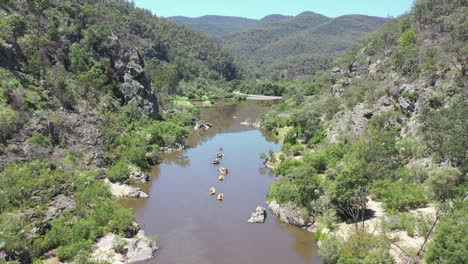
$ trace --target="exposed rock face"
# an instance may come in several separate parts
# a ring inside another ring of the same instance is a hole
[[[200,120],[196,121],[196,122],[193,130],[201,131],[205,131],[212,127],[213,125],[204,121]]]
[[[250,223],[263,223],[265,222],[266,214],[266,210],[264,207],[258,206],[255,212],[253,212],[249,220],[247,221]]]
[[[32,148],[28,144],[28,139],[35,133],[40,133],[49,138],[51,146],[57,146],[70,149],[82,157],[86,162],[84,165],[91,169],[95,169],[100,166],[99,154],[103,149],[103,145],[104,137],[102,131],[96,127],[102,124],[102,120],[88,109],[77,109],[73,112],[65,109],[59,109],[54,111],[49,111],[33,116],[16,136],[16,137],[8,142],[9,147],[0,146],[0,165],[22,161],[26,161],[39,158],[42,159],[48,159],[52,162],[59,162],[67,155],[59,152],[52,153],[53,148],[39,145]]]
[[[147,113],[151,118],[159,118],[159,112],[157,99],[154,90],[151,86],[144,72],[144,62],[137,49],[133,48],[128,51],[123,51],[115,63],[115,67],[120,77],[123,81],[122,87],[122,91],[125,102],[128,104],[132,103],[138,106],[143,112]]]
[[[277,201],[272,201],[268,204],[269,208],[275,216],[279,217],[282,222],[303,228],[305,228],[312,225],[314,222],[312,218],[304,219],[304,217],[306,214],[305,210],[297,208],[293,203],[289,203],[285,205],[280,205]]]
[[[132,263],[149,259],[149,258],[153,257],[154,252],[158,249],[154,240],[151,239],[145,235],[144,231],[140,230],[134,238],[119,238],[114,234],[109,234],[102,238],[95,244],[91,259],[95,261],[106,262],[114,264]],[[121,243],[123,245],[123,252],[116,252],[114,248],[117,243]]]
[[[134,166],[129,166],[130,171],[129,180],[133,182],[139,182],[144,183],[148,181],[149,181],[149,176],[145,173],[136,167]]]
[[[178,144],[178,143],[176,144],[171,147],[161,147],[160,150],[161,153],[169,153],[173,152],[180,151],[186,148],[187,147],[183,144]]]
[[[108,179],[104,179],[104,182],[109,186],[111,194],[119,198],[127,197],[130,198],[146,198],[149,196],[139,188],[124,184],[114,183],[110,182]]]
[[[15,50],[15,46],[13,44],[9,44],[3,43],[5,44],[0,44],[0,66],[9,69],[13,69],[18,65],[19,57],[17,54],[18,49]]]
[[[64,212],[69,211],[73,211],[75,208],[75,201],[71,198],[61,194],[54,198],[52,202],[49,205],[49,207],[44,217],[43,222],[47,222],[53,220]]]

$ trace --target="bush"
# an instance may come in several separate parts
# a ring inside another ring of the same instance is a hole
[[[304,146],[299,144],[291,146],[290,150],[293,154],[295,156],[300,156],[302,152],[303,150],[304,152]]]
[[[334,264],[338,263],[344,243],[344,241],[335,235],[330,235],[332,236],[329,236],[325,239],[321,241],[321,245],[319,253],[320,257],[324,264]]]
[[[274,200],[280,203],[286,203],[297,200],[296,199],[297,195],[301,195],[298,192],[297,187],[289,180],[285,178],[280,178],[275,181],[269,184],[269,190],[267,198],[270,202]]]
[[[373,185],[372,191],[376,196],[376,198],[384,203],[384,207],[388,210],[399,211],[403,210],[408,209],[416,208],[426,204],[427,200],[425,196],[425,191],[423,186],[415,184],[408,180],[398,180],[393,182],[389,179],[376,181]]]
[[[433,240],[429,243],[427,252],[425,256],[426,262],[430,264],[434,263],[451,264],[466,263],[466,259],[468,255],[468,220],[468,207],[464,203],[463,208],[454,211],[445,217],[439,225],[434,236]]]
[[[126,182],[128,179],[130,172],[128,163],[122,160],[119,160],[119,161],[115,163],[116,164],[107,169],[107,173],[106,174],[108,179],[112,182]]]
[[[413,216],[407,213],[398,213],[396,214],[392,214],[388,215],[383,219],[382,220],[382,227],[384,232],[387,232],[395,230],[405,230],[410,237],[414,236],[416,228],[417,221],[416,217]]]
[[[51,146],[50,140],[41,133],[39,132],[35,132],[28,140],[28,145],[37,145],[45,147],[47,147]]]
[[[294,159],[286,159],[285,161],[281,162],[279,166],[275,169],[275,174],[278,176],[283,176],[292,168],[302,165],[303,163],[302,161]]]
[[[330,236],[322,241],[322,245],[320,251],[321,258],[324,264],[393,264],[394,260],[389,251],[390,247],[384,237],[373,235],[364,230],[359,230],[359,231],[351,233],[346,241],[344,241],[340,238],[334,235]]]
[[[0,139],[5,140],[9,138],[17,129],[19,124],[19,116],[17,112],[9,108],[4,108],[0,106]]]
[[[463,181],[462,173],[456,168],[450,167],[439,167],[441,168],[436,168],[429,171],[429,177],[426,182],[428,186],[431,197],[439,201],[445,201],[450,199],[456,196],[459,186]]]

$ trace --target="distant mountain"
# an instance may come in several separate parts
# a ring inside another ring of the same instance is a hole
[[[170,20],[183,24],[195,30],[214,37],[224,47],[231,51],[236,57],[237,63],[243,65],[247,75],[264,78],[271,78],[292,77],[311,74],[329,67],[334,58],[338,57],[345,50],[355,47],[365,35],[390,20],[386,18],[358,15],[348,15],[332,18],[312,12],[307,11],[295,16],[287,16],[276,14],[270,15],[258,20],[238,17],[216,16],[205,16],[196,18],[180,17],[171,17]]]
[[[348,15],[335,18],[331,18],[311,12],[305,12],[294,17],[290,17],[273,23],[269,23],[220,37],[220,43],[226,48],[232,51],[238,62],[244,66],[247,74],[265,78],[292,77],[311,74],[329,67],[332,61],[345,50],[355,47],[365,34],[374,30],[389,20],[385,18],[360,15]]]
[[[218,37],[220,36],[238,32],[257,26],[280,21],[288,18],[288,16],[278,15],[270,15],[260,20],[239,17],[225,16],[208,15],[203,17],[192,18],[181,16],[169,17],[168,19],[178,23],[183,24],[192,29],[199,32],[204,33],[213,37]]]

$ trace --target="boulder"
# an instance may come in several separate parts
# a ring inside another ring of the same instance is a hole
[[[196,121],[196,122],[193,130],[201,131],[205,131],[212,127],[213,125],[204,121],[200,120]]]
[[[398,101],[400,106],[402,110],[407,116],[411,116],[411,114],[415,111],[415,107],[414,103],[410,100],[404,97],[400,97]]]
[[[130,181],[135,182],[140,182],[144,183],[148,181],[149,181],[149,176],[145,173],[136,167],[134,166],[129,166],[130,173],[129,178]]]
[[[341,72],[340,68],[336,67],[332,69],[331,72],[333,74],[337,74],[341,73]]]
[[[139,188],[135,187],[125,184],[113,183],[108,180],[109,179],[104,179],[104,182],[109,186],[111,194],[119,198],[127,197],[128,198],[146,198],[149,196]]]
[[[304,209],[298,208],[293,203],[289,203],[284,205],[280,205],[277,201],[272,201],[268,204],[269,208],[275,216],[279,217],[282,222],[303,228],[310,227],[313,223],[311,218],[307,219],[303,217],[308,214]]]
[[[255,212],[253,212],[249,220],[247,221],[250,223],[263,223],[265,222],[266,214],[266,210],[264,207],[258,206]]]
[[[126,263],[131,263],[146,260],[152,257],[154,252],[158,249],[155,242],[151,239],[146,236],[143,230],[140,230],[137,235],[133,238],[127,239],[127,245],[125,248],[127,252],[126,255]]]
[[[73,211],[75,208],[75,201],[71,198],[61,194],[56,197],[50,202],[49,207],[44,217],[43,221],[46,222],[50,221],[54,219],[62,214],[62,212]]]
[[[133,263],[150,259],[158,248],[154,240],[151,239],[145,235],[144,231],[140,230],[134,238],[120,238],[113,234],[109,234],[102,238],[95,244],[91,259],[98,262],[107,262],[115,264]],[[122,252],[115,252],[114,246],[117,242],[124,244]]]
[[[246,121],[239,123],[244,126],[249,126],[252,124],[249,122]]]

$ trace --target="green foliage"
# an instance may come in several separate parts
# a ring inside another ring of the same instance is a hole
[[[73,43],[70,47],[69,55],[70,61],[70,70],[71,70],[76,73],[81,72],[85,72],[89,70],[92,64],[91,61],[92,60],[90,54],[80,47],[80,44],[76,43]]]
[[[107,169],[106,177],[112,182],[126,182],[128,179],[130,172],[128,165],[125,161],[121,160],[119,160],[112,166]]]
[[[16,131],[18,127],[20,122],[18,113],[12,109],[0,106],[0,139],[2,140],[6,140]]]
[[[27,29],[27,24],[24,18],[18,14],[13,14],[8,17],[8,23],[10,27],[9,27],[14,36],[15,39],[22,37],[25,33]]]
[[[362,263],[369,264],[390,264],[395,262],[389,251],[390,248],[384,237],[374,235],[364,230],[361,230],[350,234],[349,238],[344,241],[340,238],[336,236],[330,236],[321,242],[322,244],[320,252],[320,255],[325,264],[358,264]]]
[[[28,145],[37,145],[45,147],[47,147],[51,146],[50,140],[41,133],[39,132],[35,132],[28,140]]]
[[[416,184],[408,180],[403,179],[392,182],[392,181],[387,179],[385,180],[380,180],[375,182],[373,186],[372,191],[376,196],[376,198],[384,203],[384,207],[388,210],[395,211],[399,211],[407,209],[411,209],[419,207],[423,205],[427,202],[423,186]]]
[[[428,186],[430,196],[434,199],[440,201],[444,201],[449,200],[455,197],[459,193],[464,191],[460,188],[460,184],[467,180],[466,175],[462,177],[462,173],[456,168],[450,167],[439,167],[441,168],[436,168],[429,171],[429,177],[426,182]]]
[[[333,19],[317,14],[309,12],[305,12],[299,15],[273,23],[262,24],[247,30],[223,36],[221,40],[222,45],[233,52],[238,60],[245,68],[245,75],[255,78],[278,80],[283,79],[291,79],[298,76],[310,75],[330,67],[334,58],[344,51],[357,44],[362,36],[385,23],[387,19],[362,16],[344,16]]]
[[[421,121],[423,122],[424,136],[431,151],[437,160],[447,160],[453,162],[454,165],[461,166],[464,170],[468,167],[466,154],[468,150],[468,137],[467,133],[468,129],[468,102],[460,95],[456,95],[451,100],[446,107],[424,113],[421,117]]]
[[[344,245],[344,241],[335,235],[330,235],[332,236],[329,236],[325,239],[321,241],[321,247],[319,252],[321,260],[326,264],[337,264],[340,259],[340,254],[342,250]]]
[[[281,163],[275,170],[275,174],[278,176],[283,176],[287,174],[289,170],[295,167],[302,165],[303,163],[302,161],[294,159],[287,159]]]
[[[406,46],[415,45],[417,42],[417,36],[413,29],[408,29],[404,32],[403,32],[399,40],[399,44],[402,46]]]
[[[248,94],[266,95],[269,96],[279,96],[283,95],[286,91],[286,88],[278,83],[261,81],[255,80],[256,81],[249,80],[251,81],[245,81],[236,87],[240,92]]]
[[[468,216],[468,208],[465,203],[460,210],[453,211],[442,220],[437,229],[433,239],[429,244],[425,259],[427,263],[439,263],[448,264],[465,263],[468,251],[466,246],[468,243],[468,223],[466,220]]]
[[[290,151],[291,152],[292,152],[294,156],[300,156],[304,150],[305,149],[303,145],[299,144],[291,146]]]
[[[382,228],[384,232],[387,232],[395,230],[402,230],[406,231],[408,235],[412,237],[415,235],[416,227],[418,220],[417,218],[407,213],[395,213],[397,214],[392,214],[385,216],[382,220]]]

